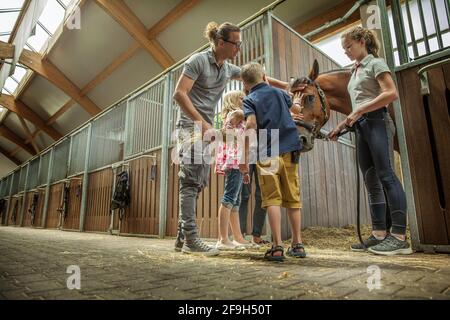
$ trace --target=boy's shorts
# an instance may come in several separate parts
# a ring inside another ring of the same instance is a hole
[[[262,198],[262,208],[266,208],[270,206],[280,206],[286,208],[302,208],[302,204],[300,198],[300,191],[299,164],[292,162],[292,153],[289,152],[274,158],[257,162],[257,169],[258,175]]]

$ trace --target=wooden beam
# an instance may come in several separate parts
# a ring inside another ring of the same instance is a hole
[[[133,56],[141,47],[140,42],[136,42],[132,45],[101,72],[81,90],[81,95],[83,96],[87,94],[111,75],[116,70]],[[155,38],[181,16],[184,14],[195,5],[202,0],[183,0],[161,19],[151,28],[147,31],[147,37],[149,40]],[[72,100],[71,100],[63,106],[47,121],[47,125],[54,123],[59,117],[72,107],[76,103]]]
[[[23,127],[27,135],[29,140],[30,140],[33,147],[36,152],[37,153],[41,152],[40,151],[36,144],[36,143],[25,121],[21,116],[17,115],[17,116]]]
[[[96,0],[96,3],[125,29],[132,37],[136,39],[143,48],[147,50],[154,59],[165,69],[171,66],[175,62],[160,44],[155,40],[149,40],[147,37],[147,30],[145,26],[126,4],[121,0],[109,1],[111,0]]]
[[[0,59],[11,59],[15,56],[14,55],[15,46],[5,42],[1,41],[0,42]]]
[[[37,138],[40,133],[42,133],[42,131],[38,129],[32,134],[31,138],[32,137],[33,139]],[[21,147],[16,147],[10,154],[11,156],[15,156],[21,149]],[[31,143],[31,139],[29,138],[25,140],[25,144],[29,144]]]
[[[155,38],[180,17],[201,1],[202,0],[183,0],[178,4],[167,14],[161,19],[149,30],[147,34],[147,38],[151,39]]]
[[[13,96],[4,94],[0,95],[0,104],[6,108],[10,111],[16,113],[17,115],[26,119],[32,123],[38,128],[42,130],[55,140],[61,139],[62,135],[58,131],[49,126],[29,107],[19,100],[15,100]]]
[[[92,90],[98,85],[111,75],[114,71],[127,61],[141,48],[137,42],[129,48],[118,57],[91,81],[81,90],[81,95],[85,95]]]
[[[11,155],[4,149],[0,146],[0,153],[1,153],[12,162],[16,165],[18,166],[22,164],[21,163],[18,159],[13,156],[9,156]]]
[[[34,139],[35,138],[39,135],[37,134],[40,134],[42,131],[38,129],[36,129],[34,133],[33,133],[31,137]],[[31,141],[32,140],[28,139],[24,142],[27,144],[31,143]]]
[[[23,64],[52,83],[74,100],[92,116],[93,116],[101,112],[101,109],[94,104],[88,97],[81,95],[81,90],[70,80],[55,66],[51,62],[42,60],[40,55],[31,51],[24,49],[19,60],[19,62]]]
[[[74,105],[75,105],[75,101],[74,100],[70,100],[62,107],[51,117],[47,120],[46,125],[52,125],[57,119],[58,118]]]
[[[32,155],[35,155],[36,153],[32,148],[25,144],[25,142],[9,129],[5,126],[4,125],[0,126],[0,135],[14,143]]]
[[[325,13],[317,16],[305,22],[301,23],[294,28],[295,31],[302,35],[304,35],[324,25],[325,23],[330,22],[342,17],[352,8],[356,1],[350,0],[345,0],[336,6],[330,9]],[[335,34],[350,26],[352,24],[360,20],[360,15],[359,10],[356,10],[346,21],[329,28],[313,36],[309,40],[312,42],[316,42],[324,38]]]

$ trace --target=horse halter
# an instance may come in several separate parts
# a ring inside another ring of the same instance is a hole
[[[326,99],[324,91],[323,91],[318,83],[307,78],[308,82],[308,84],[313,84],[316,88],[319,95],[320,102],[321,106],[321,109],[325,116],[325,120],[323,124],[325,124],[329,119],[329,115],[327,114],[327,110]],[[321,130],[317,130],[315,124],[310,124],[303,121],[295,121],[296,125],[300,126],[306,129],[311,132],[313,138],[326,140],[328,137],[319,131]],[[302,111],[304,107],[303,103],[302,102],[301,107]]]

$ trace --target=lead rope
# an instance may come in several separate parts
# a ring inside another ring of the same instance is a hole
[[[347,127],[337,135],[339,137],[349,132],[355,132],[355,152],[356,164],[357,186],[357,232],[358,238],[360,242],[364,249],[366,249],[366,245],[364,243],[362,239],[361,232],[360,218],[361,216],[360,205],[361,207],[360,190],[360,176],[359,167],[358,146],[358,136],[354,127],[350,128],[351,127]],[[356,125],[355,123],[354,126]]]

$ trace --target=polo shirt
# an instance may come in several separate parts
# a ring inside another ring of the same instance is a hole
[[[385,72],[391,72],[385,61],[381,58],[375,58],[372,54],[368,54],[359,64],[355,65],[352,70],[352,74],[348,86],[348,91],[350,95],[353,110],[358,109],[362,105],[375,99],[381,92],[381,88],[376,78],[381,74]]]
[[[228,80],[232,79],[239,78],[240,74],[240,68],[226,61],[220,67],[217,63],[212,49],[192,55],[184,64],[182,74],[193,80],[194,84],[188,95],[194,106],[206,122],[212,125],[216,106],[222,95],[226,87]],[[181,109],[178,120],[178,125],[182,127],[193,127],[194,123],[192,119],[187,116]]]
[[[258,159],[263,160],[286,153],[299,150],[301,149],[301,144],[296,126],[293,120],[289,110],[292,106],[292,101],[290,96],[283,90],[270,86],[266,82],[261,82],[253,87],[243,101],[243,109],[245,118],[255,113],[258,130],[258,144],[259,146]],[[267,129],[267,141],[261,141],[261,129]],[[280,148],[278,154],[273,146],[276,142]],[[278,139],[275,132],[271,130],[278,130]]]

